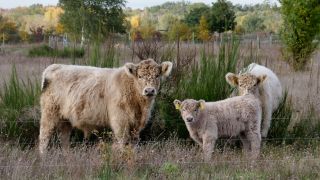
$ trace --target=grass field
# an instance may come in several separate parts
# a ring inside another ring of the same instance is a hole
[[[14,139],[5,133],[1,132],[0,143],[0,177],[4,179],[140,179],[320,179],[320,141],[319,137],[320,129],[309,129],[312,124],[319,124],[320,102],[319,96],[320,86],[320,51],[315,53],[305,71],[295,72],[283,59],[281,53],[281,44],[262,44],[259,50],[250,44],[242,42],[239,47],[237,70],[241,69],[245,65],[251,62],[255,62],[267,66],[278,75],[283,86],[288,91],[288,101],[292,107],[292,116],[289,120],[291,129],[296,123],[301,122],[299,127],[284,142],[284,138],[273,138],[264,140],[260,157],[255,162],[249,161],[242,154],[240,149],[228,140],[221,140],[212,160],[208,162],[203,161],[201,149],[189,139],[185,140],[176,138],[164,139],[152,138],[157,141],[142,142],[139,146],[134,149],[127,148],[123,153],[113,152],[109,141],[96,142],[90,145],[74,140],[72,148],[67,152],[63,152],[59,147],[58,143],[53,143],[47,156],[43,159],[38,158],[37,145],[37,136],[39,124],[39,115],[38,94],[34,98],[35,103],[30,106],[17,107],[11,104],[13,108],[3,107],[4,99],[0,99],[0,124],[2,131],[9,112],[13,114],[11,121],[17,122],[18,127],[22,127],[26,124],[32,124],[32,128],[26,129],[33,132],[27,132],[23,131],[23,135],[16,134]],[[70,64],[76,62],[84,64],[94,58],[99,59],[102,54],[95,54],[88,46],[84,58],[78,58],[74,61],[69,58],[49,57],[36,57],[32,58],[28,56],[28,50],[41,45],[8,45],[0,55],[0,88],[2,93],[10,81],[13,63],[16,69],[18,81],[30,82],[34,84],[40,83],[41,72],[51,63],[59,63]],[[217,55],[219,43],[198,44],[186,43],[181,45],[179,55],[175,49],[175,44],[159,48],[158,59],[168,59],[176,62],[178,57],[182,62],[187,61],[198,63],[203,49],[208,54]],[[122,44],[115,46],[114,54],[119,60],[120,65],[129,61],[139,61],[136,55],[132,54],[132,49],[129,45]],[[20,141],[25,134],[32,136],[33,141]],[[102,45],[99,53],[108,52],[108,45]],[[20,93],[12,93],[13,96]],[[156,115],[156,121],[160,118]],[[305,136],[309,133],[313,135]],[[101,57],[106,59],[110,57]]]
[[[8,143],[1,144],[0,173],[1,177],[5,179],[80,179],[181,179],[294,179],[320,179],[320,147],[319,140],[303,140],[311,143],[302,147],[298,144],[290,145],[282,145],[276,146],[266,143],[263,145],[262,152],[259,159],[254,162],[248,161],[242,154],[240,148],[231,148],[229,143],[223,142],[222,147],[218,148],[214,154],[214,158],[209,162],[203,161],[201,151],[199,147],[189,142],[182,142],[176,139],[172,139],[166,141],[145,143],[134,150],[130,149],[126,149],[121,155],[110,150],[110,144],[102,143],[90,147],[80,144],[77,145],[68,152],[62,152],[60,148],[52,148],[45,159],[40,160],[35,148],[30,148],[22,149],[17,146],[13,146]]]

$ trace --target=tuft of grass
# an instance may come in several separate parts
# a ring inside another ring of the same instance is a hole
[[[320,135],[320,120],[317,116],[313,107],[310,107],[310,109],[306,117],[300,119],[300,121],[294,125],[292,130],[290,132],[290,136],[294,139],[290,141],[303,146],[311,144],[315,142],[315,141],[319,141]]]
[[[29,50],[29,57],[51,57],[68,58],[81,58],[84,56],[85,52],[83,48],[72,48],[56,49],[52,48],[47,45],[43,45],[38,47],[33,47],[33,48]]]
[[[92,48],[89,48],[89,59],[84,63],[87,65],[98,67],[119,67],[119,56],[116,51],[112,42],[107,44],[104,48],[101,43],[97,42],[94,42]],[[102,46],[103,47],[103,51],[102,48]]]
[[[283,97],[277,110],[275,111],[274,112],[272,116],[272,120],[270,129],[268,133],[268,138],[275,139],[277,140],[275,141],[269,142],[272,143],[277,144],[281,144],[285,143],[287,137],[289,137],[289,126],[291,121],[293,110],[291,101],[289,101],[288,97],[288,93],[289,92],[285,91]]]
[[[268,137],[267,142],[275,145],[286,144],[292,144],[309,145],[319,140],[320,134],[320,119],[316,115],[315,110],[312,106],[306,116],[300,119],[298,123],[297,123],[290,129],[289,127],[291,123],[292,119],[293,111],[291,100],[288,100],[288,95],[287,91],[286,91],[282,100],[277,110],[273,114],[272,118],[272,122],[269,133],[268,132]],[[269,139],[273,141],[269,141]]]
[[[26,82],[18,78],[18,75],[15,66],[12,67],[11,75],[9,81],[5,81],[2,89],[0,89],[0,117],[1,119],[0,134],[6,138],[10,139],[13,138],[17,138],[24,141],[27,140],[33,141],[37,135],[38,131],[39,112],[38,108],[38,98],[40,94],[40,83],[32,83],[31,79],[28,78]]]

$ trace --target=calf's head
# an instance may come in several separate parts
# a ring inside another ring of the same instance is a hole
[[[192,99],[187,99],[182,102],[179,100],[174,100],[174,102],[173,102],[177,110],[178,109],[180,112],[182,117],[186,124],[187,123],[193,123],[198,121],[200,112],[201,111],[205,109],[205,102],[206,101],[202,100],[197,101]]]
[[[259,92],[258,87],[264,82],[267,77],[266,75],[256,76],[252,74],[248,73],[238,75],[231,73],[227,73],[226,78],[227,82],[232,86],[237,88],[238,90],[238,95],[242,95],[249,94],[259,95]]]
[[[160,79],[164,77],[168,77],[170,75],[172,68],[172,63],[168,61],[164,62],[162,62],[159,66],[154,60],[150,59],[146,60],[144,60],[137,64],[130,63],[126,63],[125,66],[126,73],[130,76],[134,78],[135,82],[136,82],[135,85],[139,92],[144,96],[150,97],[154,97],[158,92],[160,85]]]

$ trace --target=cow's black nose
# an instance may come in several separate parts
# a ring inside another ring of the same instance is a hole
[[[187,122],[192,122],[193,121],[193,117],[189,117],[185,120],[187,120]]]
[[[155,88],[145,88],[144,93],[146,96],[154,96],[156,91],[155,92]]]

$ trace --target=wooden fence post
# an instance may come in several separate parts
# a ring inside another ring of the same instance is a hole
[[[258,34],[257,36],[257,48],[259,51],[260,47],[260,38]]]
[[[2,34],[2,45],[4,48],[5,43],[5,39],[4,41],[5,36],[3,32]]]

